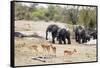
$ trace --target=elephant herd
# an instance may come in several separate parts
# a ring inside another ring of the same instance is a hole
[[[52,36],[52,43],[55,43],[55,39],[60,43],[58,44],[62,44],[62,43],[66,44],[66,38],[68,42],[68,44],[71,44],[70,31],[65,29],[66,28],[61,28],[54,24],[52,24],[48,26],[46,30],[46,40],[48,40],[48,32],[51,32]],[[77,26],[72,30],[74,30],[75,36],[75,41],[79,43],[79,44],[83,43],[87,43],[85,42],[90,41],[91,38],[96,39],[97,39],[97,31],[89,28],[84,28],[81,26]]]
[[[56,24],[52,24],[48,26],[46,30],[46,40],[48,40],[48,33],[51,32],[52,36],[52,43],[55,43],[55,41],[58,41],[59,44],[63,44],[62,43],[66,44],[66,40],[67,38],[67,43],[70,44],[71,44],[71,39],[70,35],[71,37],[70,31],[65,28],[61,28],[57,25]],[[95,29],[87,28],[83,28],[83,27],[78,25],[78,26],[73,27],[73,32],[75,36],[75,41],[80,44],[83,43],[85,43],[91,40],[91,37],[93,39],[97,39],[97,30]],[[19,32],[15,32],[15,37],[28,37],[26,35]],[[33,36],[33,35],[32,34],[32,36]]]

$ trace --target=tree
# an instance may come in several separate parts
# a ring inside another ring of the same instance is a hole
[[[32,12],[33,21],[34,20],[44,20],[45,18],[46,9],[42,7],[41,7],[36,10]]]
[[[85,7],[87,6],[83,7],[82,8],[80,11],[79,18],[79,22],[86,27],[95,27],[96,23],[96,10],[95,9],[91,7]],[[92,25],[93,24],[95,25]]]
[[[72,8],[67,7],[68,9],[68,17],[70,21],[71,21],[73,25],[76,25],[78,20],[79,8],[81,6],[71,6]]]
[[[27,6],[22,3],[15,3],[15,20],[32,20],[32,12],[36,10],[36,6],[39,4],[32,4],[29,6]]]
[[[53,19],[55,12],[55,7],[53,5],[49,5],[48,8],[48,12],[47,13],[49,16],[48,15],[49,19],[49,20],[53,20]]]

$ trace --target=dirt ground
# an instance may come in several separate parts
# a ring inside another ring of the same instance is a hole
[[[51,44],[50,41],[45,40],[45,31],[48,25],[53,24],[55,23],[52,22],[46,23],[42,21],[41,22],[25,21],[15,21],[15,31],[25,33],[27,34],[31,34],[35,33],[40,36],[41,36],[41,38],[37,37],[27,37],[21,38],[15,37],[15,64],[16,66],[31,65],[49,64],[64,63],[82,62],[95,61],[96,61],[96,45],[89,45],[79,44],[75,42],[75,39],[71,39],[71,42],[73,43],[69,44],[61,44],[60,46],[56,40],[56,44],[52,44],[55,48],[56,46],[56,53],[53,52],[51,48],[50,51],[44,51],[41,45],[42,44]],[[45,62],[35,59],[32,58],[41,57],[45,56],[48,58],[43,58],[41,59],[46,61]],[[66,24],[59,23],[57,22],[56,24],[61,26],[62,27]],[[33,46],[35,46],[33,45],[37,46],[37,50],[32,47]],[[66,54],[64,56],[64,51],[65,51],[67,50]],[[70,28],[73,26],[68,26],[68,25],[66,26]],[[74,51],[75,49],[75,53]]]

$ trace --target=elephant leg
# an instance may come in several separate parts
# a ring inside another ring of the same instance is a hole
[[[52,43],[55,43],[55,37],[56,37],[54,33],[52,33]]]
[[[78,36],[79,35],[75,34],[75,39],[77,43],[78,41]]]
[[[71,41],[69,37],[68,44],[71,44]]]
[[[59,40],[59,44],[62,44],[62,37],[60,35]]]
[[[87,39],[85,38],[84,42],[87,42]]]
[[[60,44],[62,44],[62,40],[60,38],[59,43]]]
[[[82,39],[82,43],[88,42],[87,41],[85,37],[83,38]]]
[[[84,43],[84,39],[82,39],[82,43]]]
[[[83,36],[82,40],[82,44],[83,43],[87,42],[86,36]]]
[[[75,40],[77,43],[77,36],[75,34]]]
[[[78,39],[78,43],[82,44],[81,43],[81,36],[79,34]]]
[[[85,43],[87,41],[84,39],[82,39],[82,43]]]
[[[68,44],[71,44],[71,41],[69,37],[68,40]]]
[[[59,37],[57,36],[56,40],[59,41]]]
[[[70,36],[67,36],[68,44],[71,44]]]
[[[52,43],[55,43],[55,37],[52,38]]]
[[[66,39],[65,38],[61,39],[63,40],[64,44],[66,44]]]

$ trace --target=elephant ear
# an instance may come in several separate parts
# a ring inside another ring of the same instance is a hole
[[[52,32],[55,32],[59,29],[57,28],[59,27],[55,26],[53,27],[52,28]]]

